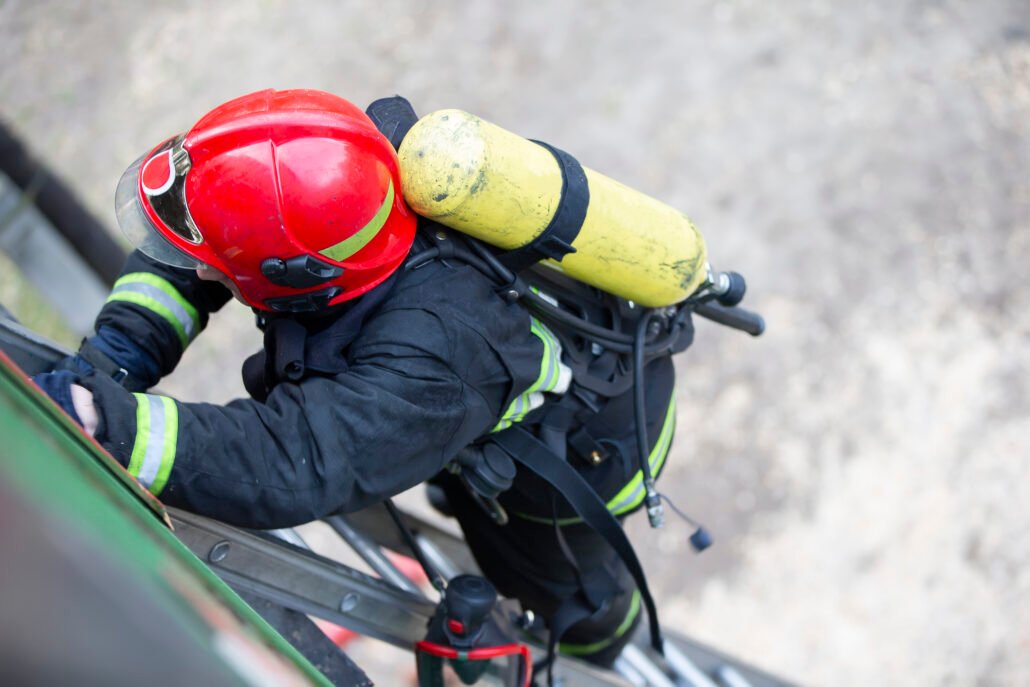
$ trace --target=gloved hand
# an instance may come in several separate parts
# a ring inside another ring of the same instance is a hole
[[[98,416],[94,406],[92,393],[77,384],[80,377],[70,370],[57,370],[59,371],[38,374],[33,377],[33,381],[73,419],[92,436],[97,428]]]
[[[113,378],[131,391],[144,391],[158,382],[160,378],[160,368],[157,361],[128,337],[118,330],[108,327],[101,327],[97,334],[83,341],[78,353],[60,362],[56,369],[83,375],[89,374],[96,370]]]

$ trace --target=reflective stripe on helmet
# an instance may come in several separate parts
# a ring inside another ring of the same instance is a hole
[[[540,339],[544,347],[538,376],[535,382],[520,395],[514,399],[491,433],[503,430],[522,420],[530,412],[544,404],[543,392],[565,393],[571,381],[571,370],[561,362],[562,345],[550,330],[536,318],[531,318],[531,332]]]
[[[139,272],[125,275],[116,281],[107,302],[120,301],[132,303],[151,310],[166,320],[176,332],[184,349],[199,331],[200,325],[197,311],[178,291],[170,282],[154,274]]]
[[[640,591],[634,588],[629,608],[626,615],[613,634],[605,638],[589,644],[576,644],[564,642],[560,642],[558,648],[559,653],[567,655],[582,656],[593,654],[601,651],[620,639],[632,626],[640,611]]]
[[[670,450],[675,427],[675,392],[670,398],[662,428],[657,441],[648,458],[652,473],[656,478],[662,468]],[[645,496],[642,471],[638,470],[627,484],[611,499],[606,504],[607,509],[614,515],[623,515],[642,504]],[[553,519],[515,512],[514,515],[528,521],[551,525],[555,522]],[[578,517],[558,518],[556,525],[565,526],[581,523],[582,519]]]
[[[366,246],[378,233],[384,226],[392,211],[394,200],[394,187],[391,179],[388,187],[385,199],[379,209],[368,223],[351,236],[336,244],[320,251],[320,254],[325,256],[334,261],[341,262],[352,256]]]
[[[168,480],[175,458],[178,429],[178,413],[176,404],[171,398],[148,394],[134,393],[137,402],[136,437],[127,470],[134,476],[155,496],[160,494]]]

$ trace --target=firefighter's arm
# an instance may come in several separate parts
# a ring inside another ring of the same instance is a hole
[[[230,297],[228,290],[218,283],[200,280],[194,271],[162,265],[135,250],[129,257],[121,275],[96,319],[96,334],[85,341],[78,356],[65,364],[66,368],[81,374],[97,369],[102,373],[114,376],[131,390],[141,391],[151,386],[174,369],[188,345],[206,325],[209,314],[221,308]]]
[[[156,395],[129,393],[99,374],[85,380],[95,396],[99,417],[96,437],[135,476],[166,503],[238,525],[259,528],[283,527],[309,521],[341,509],[356,510],[398,493],[432,476],[465,445],[488,430],[496,421],[500,397],[492,403],[453,371],[451,361],[440,354],[450,343],[434,340],[433,329],[419,326],[411,314],[403,322],[421,332],[422,342],[378,344],[375,351],[364,350],[347,372],[331,378],[310,378],[298,384],[280,384],[264,403],[241,399],[222,406],[177,401]]]

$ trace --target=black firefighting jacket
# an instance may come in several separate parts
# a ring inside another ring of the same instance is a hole
[[[464,448],[516,422],[530,428],[546,407],[525,413],[529,393],[543,394],[551,403],[560,350],[557,337],[518,304],[505,301],[488,278],[462,261],[435,260],[414,270],[403,270],[369,294],[316,316],[292,317],[323,347],[321,359],[336,358],[335,370],[306,369],[296,380],[274,381],[256,396],[222,405],[185,402],[150,393],[131,393],[109,377],[95,373],[81,382],[93,392],[100,419],[95,438],[139,480],[166,503],[244,527],[271,528],[296,525],[336,512],[364,508],[435,476]],[[200,281],[193,272],[162,265],[134,252],[95,324],[120,330],[156,359],[165,375],[177,365],[185,348],[207,324],[208,316],[229,301],[229,292],[217,283]],[[617,516],[638,508],[643,499],[642,476],[634,442],[631,391],[608,401],[573,426],[605,444],[607,459],[596,465],[570,450],[569,458]],[[663,467],[672,438],[674,419],[672,362],[667,356],[647,365],[649,460],[656,475]],[[519,474],[506,497],[516,516],[537,519],[554,515],[552,499],[541,497],[547,486],[533,475]],[[349,315],[352,321],[342,337],[317,336]]]

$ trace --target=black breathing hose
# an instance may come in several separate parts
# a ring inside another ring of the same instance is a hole
[[[645,490],[645,501],[649,521],[652,527],[661,527],[664,521],[660,497],[656,491],[649,458],[646,415],[644,355],[647,332],[653,316],[653,311],[645,311],[637,325],[634,339],[633,354],[633,395],[637,446]]]
[[[393,521],[401,534],[403,539],[422,568],[433,587],[437,589],[441,594],[445,593],[447,581],[426,557],[414,534],[404,522],[399,511],[390,499],[386,499],[383,503],[390,517]]]
[[[501,284],[510,284],[519,298],[523,299],[534,312],[542,317],[568,326],[586,338],[619,353],[633,353],[635,344],[635,337],[590,323],[562,309],[531,290],[516,288],[517,277],[481,242],[473,240],[468,243],[473,251],[452,247],[449,252],[459,259],[468,263],[485,274],[493,273]],[[667,335],[645,347],[645,355],[652,356],[665,352],[677,341],[685,320],[678,312]],[[413,269],[441,254],[439,247],[429,249],[413,256],[406,264],[407,269]]]

